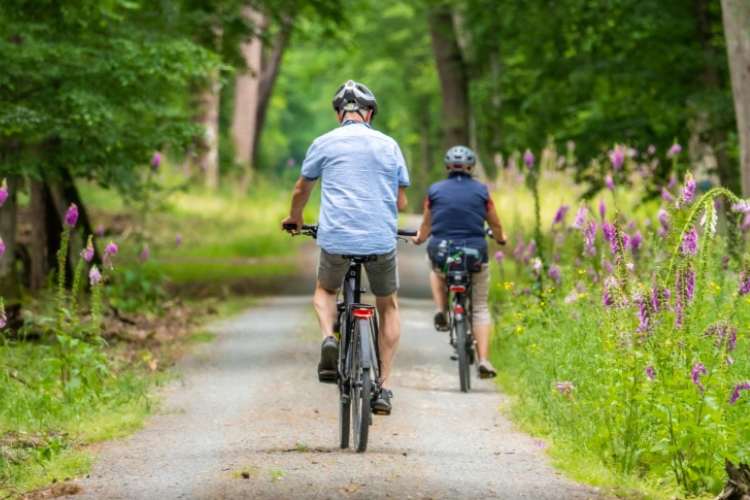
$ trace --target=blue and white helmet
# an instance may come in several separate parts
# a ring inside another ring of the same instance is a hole
[[[476,163],[476,155],[469,147],[458,145],[450,148],[446,153],[444,157],[444,165],[449,172],[458,171],[469,173],[471,173]]]

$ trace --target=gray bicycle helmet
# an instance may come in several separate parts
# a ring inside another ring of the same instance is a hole
[[[349,112],[356,112],[361,115],[361,109],[372,109],[374,117],[377,111],[377,102],[375,97],[368,87],[361,83],[356,82],[352,80],[348,80],[337,90],[333,99],[332,103],[334,110],[338,113],[342,111]]]
[[[449,148],[444,157],[444,164],[447,170],[452,171],[463,171],[469,173],[471,173],[476,162],[476,155],[470,148],[460,145]]]

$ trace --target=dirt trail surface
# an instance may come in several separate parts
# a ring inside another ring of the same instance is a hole
[[[431,329],[432,304],[426,299],[402,299],[402,339],[393,378],[394,410],[390,417],[375,417],[368,450],[364,455],[337,448],[337,391],[335,386],[318,384],[315,374],[319,343],[309,296],[271,298],[241,315],[213,326],[219,338],[181,363],[182,379],[164,391],[164,410],[150,420],[145,429],[128,439],[104,445],[89,477],[80,481],[81,493],[72,499],[365,498],[492,498],[525,499],[599,498],[596,491],[561,478],[546,462],[541,443],[516,431],[498,409],[507,402],[491,381],[473,380],[475,388],[470,394],[459,393],[456,363],[450,360],[446,336]],[[405,279],[422,280],[421,295],[425,295],[422,253],[409,249],[401,260]]]

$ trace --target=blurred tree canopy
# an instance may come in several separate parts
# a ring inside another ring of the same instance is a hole
[[[344,1],[345,20],[337,33],[323,32],[313,24],[300,25],[287,52],[262,144],[262,162],[266,168],[283,171],[290,158],[299,163],[310,140],[335,125],[328,101],[337,85],[349,78],[361,80],[372,88],[382,106],[374,125],[400,141],[413,171],[425,179],[439,174],[441,153],[440,93],[427,18],[431,9],[451,7],[463,57],[468,68],[472,143],[478,148],[485,165],[492,172],[495,154],[540,147],[552,140],[562,149],[571,140],[581,164],[604,155],[618,141],[644,151],[651,143],[663,152],[676,140],[693,148],[710,148],[721,182],[737,190],[737,141],[719,0],[524,0],[472,0],[350,1]]]

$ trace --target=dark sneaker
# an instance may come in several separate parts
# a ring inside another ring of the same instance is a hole
[[[387,389],[381,388],[378,394],[374,399],[372,403],[372,410],[374,414],[379,415],[390,415],[392,408],[391,399],[393,396],[393,392]]]
[[[319,381],[325,383],[336,383],[337,377],[338,343],[336,339],[332,336],[328,336],[323,340],[321,347],[321,358],[318,367],[318,373]]]
[[[448,320],[445,312],[437,312],[434,316],[434,325],[436,330],[441,331],[448,331],[449,329]]]
[[[487,379],[496,377],[496,372],[493,366],[488,360],[483,360],[485,361],[480,362],[478,366],[478,370],[479,378],[483,379]]]

